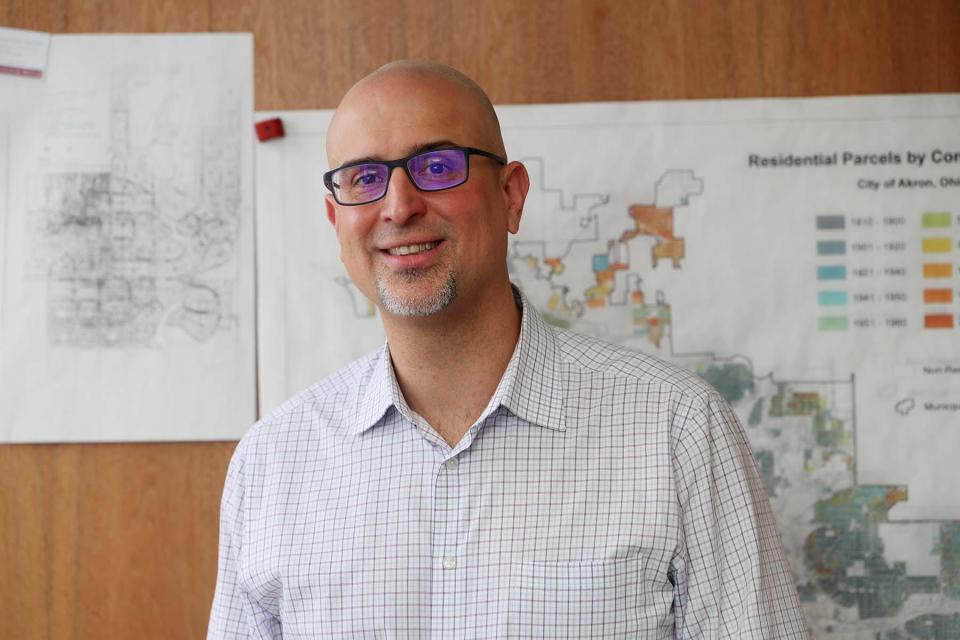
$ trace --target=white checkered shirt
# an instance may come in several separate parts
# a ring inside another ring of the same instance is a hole
[[[299,394],[252,428],[237,447],[228,472],[222,504],[218,578],[209,627],[210,638],[807,638],[806,630],[780,540],[744,431],[732,411],[713,389],[692,374],[646,356],[548,326],[524,298],[520,338],[501,381],[485,410],[456,447],[451,448],[406,404],[394,375],[387,345]]]

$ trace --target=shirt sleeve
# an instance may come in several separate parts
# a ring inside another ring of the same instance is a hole
[[[240,581],[240,564],[244,518],[244,463],[242,442],[235,452],[228,469],[221,505],[218,566],[218,574],[207,634],[208,640],[258,639],[263,640],[283,638],[279,620],[254,602],[245,591]]]
[[[742,425],[726,402],[714,392],[704,402],[685,398],[679,405],[674,429],[673,460],[680,513],[681,541],[672,562],[676,638],[733,638],[742,639],[807,638],[808,634],[799,604],[796,588],[773,517],[771,508]]]

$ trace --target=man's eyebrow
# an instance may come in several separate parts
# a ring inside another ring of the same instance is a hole
[[[422,143],[418,143],[407,149],[407,156],[411,156],[438,148],[453,147],[459,146],[456,142],[446,139]],[[342,166],[370,162],[385,162],[384,158],[379,155],[369,155],[345,161],[339,165]]]
[[[439,148],[460,146],[450,140],[446,139],[442,140],[419,144],[413,146],[409,151],[408,155],[413,155]]]

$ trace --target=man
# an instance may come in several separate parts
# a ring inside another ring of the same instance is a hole
[[[713,389],[687,372],[651,358],[548,326],[509,281],[506,264],[507,236],[518,231],[529,179],[522,163],[507,161],[496,115],[483,91],[458,71],[425,62],[400,62],[385,66],[357,83],[343,98],[328,130],[327,212],[341,245],[341,257],[353,281],[379,307],[388,339],[386,346],[301,393],[255,426],[242,440],[232,460],[223,497],[219,575],[209,630],[210,638],[296,638],[355,637],[428,638],[564,637],[575,638],[796,638],[807,637],[781,543],[741,425]]]

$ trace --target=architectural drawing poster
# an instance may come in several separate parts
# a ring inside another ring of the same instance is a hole
[[[960,638],[960,386],[960,95],[520,106],[499,108],[508,155],[524,161],[533,179],[519,235],[510,239],[509,271],[549,322],[665,358],[700,373],[727,398],[744,423],[770,496],[815,638]],[[324,133],[330,112],[283,113],[288,138],[258,148],[258,207],[261,412],[266,413],[290,395],[380,344],[384,337],[373,307],[351,284],[339,262],[337,242],[323,210]]]
[[[0,269],[0,442],[183,440],[238,438],[255,418],[252,184],[252,36],[222,33],[210,35],[106,36],[63,35],[52,38],[48,73],[42,81],[13,77],[0,77]]]

